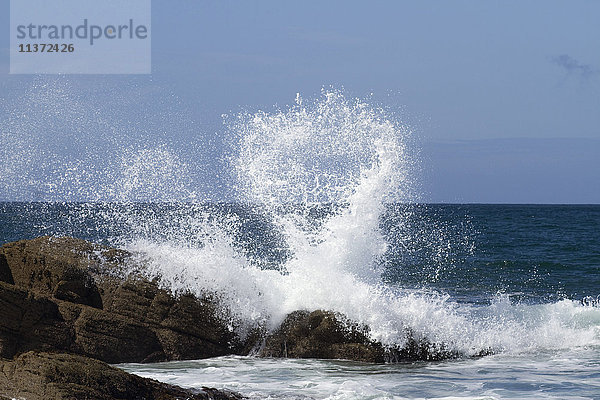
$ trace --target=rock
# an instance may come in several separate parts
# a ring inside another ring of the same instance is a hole
[[[0,253],[0,282],[6,282],[4,283],[14,284],[14,279],[13,279],[11,271],[8,265],[8,263],[4,254]]]
[[[175,296],[160,287],[156,281],[150,281],[139,275],[126,275],[135,258],[127,252],[107,248],[77,239],[45,237],[6,244],[0,250],[0,399],[26,398],[33,399],[241,399],[240,394],[208,388],[193,392],[129,374],[104,363],[135,362],[201,358],[232,353],[234,337],[218,314],[217,302],[210,297],[198,298],[191,295]]]
[[[401,348],[396,347],[386,348],[385,361],[389,363],[424,361],[439,361],[456,358],[460,358],[462,355],[458,352],[450,350],[446,346],[433,343],[425,339],[416,339],[410,330],[407,334],[408,339],[406,345]]]
[[[209,297],[198,298],[190,294],[183,294],[176,298],[165,290],[159,288],[156,283],[141,279],[131,278],[116,284],[112,278],[106,278],[99,283],[101,291],[105,310],[124,317],[136,320],[150,327],[160,341],[163,354],[162,359],[170,360],[193,359],[212,357],[230,354],[236,351],[238,344],[234,333],[228,329],[226,319],[221,315],[224,311],[219,308],[217,300]]]
[[[102,308],[102,303],[100,295],[91,274],[99,271],[101,265],[108,265],[116,259],[119,254],[122,258],[126,253],[104,248],[82,240],[67,238],[40,237],[32,240],[24,240],[3,245],[0,251],[0,258],[4,258],[9,269],[15,285],[25,290],[32,291],[44,296],[65,300],[98,308]]]
[[[380,343],[369,339],[369,328],[350,321],[343,314],[319,310],[313,312],[301,311],[296,311],[289,314],[281,325],[274,333],[267,335],[260,347],[251,353],[263,357],[313,358],[330,359],[339,359],[375,363],[389,363],[423,361],[437,361],[463,357],[463,355],[442,345],[433,343],[424,338],[419,338],[407,328],[407,344],[402,347],[385,347]],[[488,350],[480,352],[476,357],[492,354],[492,350]]]
[[[340,314],[318,310],[313,312],[301,311],[296,311],[288,315],[277,331],[266,337],[264,344],[258,352],[258,356],[267,357],[340,359],[378,363],[384,362],[384,350],[381,344],[368,339],[368,328],[351,322]]]
[[[27,352],[12,360],[0,360],[0,398],[25,398],[29,400],[60,399],[95,399],[99,400],[122,399],[170,400],[181,399],[199,400],[204,399],[227,400],[242,399],[243,397],[235,393],[208,388],[192,391],[133,375],[100,361],[76,355],[41,352]]]
[[[69,348],[72,342],[72,329],[64,320],[56,303],[47,298],[38,296],[0,281],[0,357],[9,358],[20,352],[36,349],[50,350],[54,349],[65,350]]]
[[[74,329],[74,341],[69,350],[111,363],[126,362],[130,360],[137,360],[134,362],[143,362],[148,360],[165,359],[161,344],[155,332],[146,324],[111,313],[89,307],[82,307],[81,311],[76,319],[71,322]]]
[[[216,299],[207,296],[199,298],[190,294],[174,296],[155,281],[151,281],[138,274],[126,274],[130,270],[143,268],[133,255],[128,252],[109,248],[72,238],[43,237],[5,244],[0,250],[0,317],[7,317],[0,320],[0,356],[7,357],[29,350],[63,350],[92,357],[109,363],[157,361],[206,358],[239,352],[241,345],[229,328]]]

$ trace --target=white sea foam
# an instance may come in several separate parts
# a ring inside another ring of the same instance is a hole
[[[291,311],[321,309],[334,310],[369,326],[373,338],[389,345],[402,345],[406,343],[408,328],[414,335],[467,355],[487,350],[515,352],[595,345],[599,343],[600,309],[568,300],[542,305],[514,305],[507,296],[498,296],[488,307],[459,304],[442,294],[405,290],[383,284],[378,261],[386,252],[386,243],[380,231],[380,220],[386,202],[408,200],[410,196],[412,162],[404,143],[408,131],[381,111],[359,100],[349,100],[337,91],[324,91],[320,99],[306,103],[299,97],[291,108],[274,112],[243,113],[226,119],[239,145],[238,152],[230,159],[239,180],[239,192],[242,200],[259,205],[284,239],[290,255],[278,269],[263,269],[237,246],[227,226],[237,221],[217,222],[205,217],[197,220],[204,237],[202,245],[192,247],[181,241],[134,241],[128,247],[148,255],[151,274],[160,276],[164,284],[176,291],[217,292],[237,323],[247,327],[258,323],[272,330]],[[310,212],[312,205],[321,203],[334,203],[336,211],[316,222]],[[189,221],[184,225],[189,230]]]
[[[537,399],[552,399],[587,400],[597,398],[598,389],[597,376],[598,359],[595,350],[571,350],[521,355],[503,354],[481,358],[439,363],[375,365],[340,361],[308,360],[278,360],[247,357],[223,357],[204,360],[151,364],[128,364],[119,366],[139,375],[186,387],[208,386],[235,390],[252,399],[405,399],[456,400]]]

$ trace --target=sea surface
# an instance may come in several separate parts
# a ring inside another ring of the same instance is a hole
[[[68,235],[148,253],[160,263],[175,260],[174,276],[190,280],[193,291],[203,287],[223,288],[230,293],[223,301],[247,303],[234,311],[249,323],[277,324],[282,314],[296,308],[327,307],[318,286],[328,286],[325,297],[332,291],[353,305],[344,307],[335,300],[330,307],[375,325],[378,339],[392,343],[403,341],[393,324],[407,325],[436,341],[448,343],[464,353],[463,358],[441,362],[425,362],[376,365],[334,360],[279,360],[232,356],[212,359],[151,364],[126,364],[118,366],[136,374],[185,387],[210,386],[233,389],[252,398],[313,399],[600,399],[600,205],[491,205],[387,204],[379,219],[379,229],[387,245],[368,274],[360,276],[349,294],[347,276],[334,267],[321,264],[315,268],[331,268],[327,276],[338,276],[338,281],[326,282],[299,276],[292,294],[280,294],[288,285],[277,278],[290,278],[294,256],[284,237],[261,207],[238,204],[10,203],[0,203],[0,243],[44,235]],[[310,220],[319,225],[337,215],[345,208],[323,205],[311,208]],[[261,299],[253,289],[270,286],[282,312],[275,310],[271,299]],[[481,348],[494,348],[495,355],[478,358],[469,357]],[[362,313],[373,311],[373,303],[383,310],[375,319]],[[304,306],[295,296],[315,296]],[[146,227],[140,228],[140,220],[148,221]],[[362,283],[367,282],[368,290],[364,294]],[[246,274],[241,280],[233,275]]]

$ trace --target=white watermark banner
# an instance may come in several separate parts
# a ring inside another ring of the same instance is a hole
[[[151,74],[151,0],[10,0],[10,74]]]

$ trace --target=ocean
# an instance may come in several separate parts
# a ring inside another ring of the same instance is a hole
[[[173,292],[214,293],[241,337],[254,328],[276,329],[288,313],[298,310],[329,310],[345,314],[349,319],[368,325],[371,338],[391,347],[406,345],[409,333],[461,356],[442,362],[399,363],[376,365],[336,360],[261,359],[249,356],[118,366],[135,374],[186,387],[209,386],[232,389],[255,399],[600,399],[600,205],[500,205],[424,204],[419,201],[421,163],[411,144],[412,132],[394,116],[361,100],[345,98],[342,93],[324,90],[320,98],[310,101],[298,97],[292,106],[271,112],[244,112],[224,118],[230,148],[223,157],[222,183],[227,181],[231,202],[215,202],[194,186],[198,179],[184,157],[166,145],[153,148],[120,148],[117,136],[101,152],[64,159],[23,134],[24,145],[11,148],[11,158],[0,178],[0,198],[14,200],[0,204],[0,243],[43,235],[72,236],[136,252],[144,257],[145,273]],[[31,153],[43,154],[39,163],[31,163]]]
[[[205,360],[118,365],[129,372],[186,387],[211,386],[236,390],[250,398],[295,399],[600,399],[600,205],[491,205],[387,204],[380,220],[380,230],[387,245],[376,261],[376,274],[370,267],[362,276],[354,271],[350,288],[343,270],[311,271],[316,278],[294,276],[294,271],[283,271],[282,266],[293,263],[293,254],[261,208],[231,204],[0,203],[0,242],[46,235],[66,235],[145,252],[172,270],[166,279],[197,291],[207,287],[228,292],[223,301],[235,306],[239,317],[251,323],[271,323],[274,328],[284,313],[297,308],[332,308],[372,324],[375,336],[387,343],[402,342],[395,324],[405,324],[442,343],[449,343],[464,354],[462,358],[439,362],[423,362],[376,365],[336,360],[280,360],[232,356]],[[310,217],[318,225],[340,212],[338,206],[312,207]],[[475,359],[470,356],[483,348],[492,348],[496,354]],[[255,293],[268,287],[274,292],[266,296]],[[139,230],[140,218],[147,219],[147,225]],[[340,276],[326,283],[319,278]],[[319,294],[321,285],[328,289]],[[315,268],[329,268],[321,263]]]

